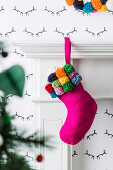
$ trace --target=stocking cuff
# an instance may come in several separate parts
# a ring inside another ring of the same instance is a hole
[[[48,77],[47,80],[49,83],[45,86],[45,90],[49,93],[52,98],[55,98],[60,96],[72,90],[74,86],[76,86],[81,82],[82,78],[80,74],[78,73],[77,72],[72,65],[68,64],[65,64],[64,67],[60,68],[57,69],[55,73],[51,73]]]

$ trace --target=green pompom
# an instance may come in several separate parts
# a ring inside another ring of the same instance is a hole
[[[74,85],[70,82],[66,83],[62,86],[62,87],[65,93],[66,92],[71,91],[73,89]]]
[[[55,88],[61,86],[62,86],[58,79],[52,82],[52,87]]]
[[[74,71],[74,67],[72,65],[68,64],[67,63],[64,67],[64,69],[67,74],[68,75]]]

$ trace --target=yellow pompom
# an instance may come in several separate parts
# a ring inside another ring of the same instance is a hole
[[[66,76],[63,77],[59,79],[59,80],[62,85],[64,85],[64,84],[69,82],[70,81],[68,77]]]
[[[100,9],[98,9],[98,12],[105,12],[107,10],[107,6],[106,5],[102,5]]]

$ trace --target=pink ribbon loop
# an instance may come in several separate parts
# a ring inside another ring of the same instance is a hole
[[[71,52],[71,45],[70,38],[69,37],[65,37],[65,60],[66,64],[71,64],[71,56],[70,58]]]

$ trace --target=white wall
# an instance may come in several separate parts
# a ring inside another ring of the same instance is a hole
[[[1,38],[8,38],[14,41],[18,41],[22,42],[24,41],[29,42],[46,43],[58,43],[63,42],[63,37],[62,35],[66,36],[70,32],[74,30],[75,27],[76,31],[72,34],[69,34],[71,39],[73,43],[109,43],[113,43],[113,17],[112,13],[100,13],[92,14],[88,16],[74,10],[74,7],[68,7],[65,2],[65,0],[21,0],[0,0],[0,6],[3,6],[5,10],[0,12],[0,22],[1,20],[0,28]],[[111,118],[104,114],[106,108],[112,114],[113,110],[111,101],[99,101],[99,108],[98,113],[100,114],[96,116],[96,122],[88,134],[92,133],[95,128],[98,135],[93,136],[91,140],[85,140],[81,142],[78,146],[73,147],[73,153],[75,149],[78,155],[73,157],[73,170],[112,170],[112,157],[113,159],[112,149],[111,150],[106,147],[110,146],[112,147],[112,138],[105,136],[104,134],[107,129],[110,130],[107,132],[113,133],[112,122]],[[17,113],[24,117],[24,122],[22,118],[17,118],[17,126],[21,125],[22,129],[25,127],[29,129],[29,132],[32,132],[33,128],[33,117],[31,117],[30,121],[26,119],[28,116],[33,115],[33,106],[31,101],[32,97],[32,88],[33,75],[31,75],[29,80],[26,77],[27,87],[25,88],[30,96],[24,95],[24,99],[20,100],[14,97],[11,99],[12,103],[10,109],[13,115]],[[24,60],[24,66],[27,71],[27,75],[33,73],[33,67],[30,59],[23,59],[21,55],[14,54],[11,58],[11,62],[13,65],[14,58],[17,59],[17,55],[21,60],[22,64]],[[84,154],[87,149],[90,154],[96,155],[103,153],[104,148],[108,154],[104,156],[99,160],[95,159],[93,160],[89,157],[85,157]],[[34,5],[36,11],[34,11],[27,16],[25,14],[29,9],[30,11]],[[20,13],[13,10],[15,6],[19,10],[24,14],[20,16]],[[56,13],[64,8],[64,5],[66,10],[62,12],[57,17]],[[94,32],[94,37],[93,35],[85,31],[87,27],[89,31]],[[55,31],[57,27],[58,32],[59,31],[64,34],[59,34]],[[12,30],[12,26],[16,32],[8,33]],[[47,32],[40,33],[43,29],[44,27]],[[23,155],[27,155],[27,150],[23,151]],[[46,5],[48,10],[49,10],[53,13],[45,11]],[[32,151],[28,154],[34,158],[36,157],[32,155]],[[24,32],[25,28],[31,33]],[[8,64],[9,59],[8,58],[6,66],[10,65]],[[32,162],[32,158],[28,158],[29,161]],[[105,26],[107,31],[103,32]],[[39,36],[35,35],[39,32]],[[4,35],[8,35],[8,37]]]

